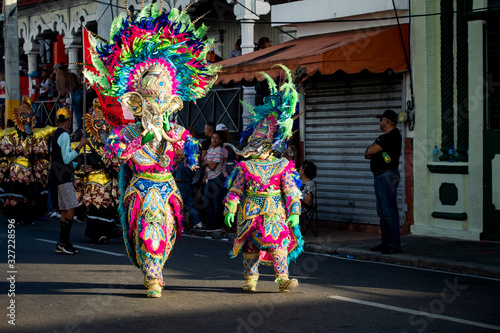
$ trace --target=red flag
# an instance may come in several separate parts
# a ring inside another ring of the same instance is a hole
[[[117,97],[114,97],[103,95],[101,90],[97,86],[93,86],[94,90],[95,90],[102,108],[104,116],[110,125],[114,127],[126,124],[133,123],[135,120],[125,116],[120,103]],[[100,74],[93,65],[92,58],[92,54],[96,52],[91,46],[90,41],[95,39],[94,38],[84,25],[82,30],[83,34],[83,43],[84,61],[86,70],[100,76]]]
[[[96,52],[92,48],[90,42],[91,39],[94,40],[94,38],[84,25],[82,30],[83,36],[83,50],[85,69],[97,75],[99,75],[98,71],[97,71],[93,65],[92,58],[92,52]]]

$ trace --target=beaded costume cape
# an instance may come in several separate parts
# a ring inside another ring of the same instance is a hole
[[[299,177],[294,167],[294,163],[283,158],[268,157],[264,160],[256,159],[245,161],[238,164],[228,180],[229,192],[226,198],[224,214],[230,213],[237,214],[237,232],[232,251],[232,257],[237,256],[246,241],[255,242],[259,247],[270,248],[279,245],[284,245],[288,252],[288,260],[294,260],[302,252],[303,240],[297,227],[289,228],[286,223],[287,216],[300,214],[300,193],[297,188],[296,181]],[[270,264],[269,252],[260,251],[260,262]],[[252,237],[252,230],[258,230],[260,237]]]

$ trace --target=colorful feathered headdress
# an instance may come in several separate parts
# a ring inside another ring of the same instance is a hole
[[[214,40],[202,40],[208,28],[202,24],[197,30],[187,13],[174,9],[169,14],[158,9],[156,4],[145,6],[134,18],[122,13],[114,20],[112,24],[109,42],[102,42],[100,46],[95,38],[90,40],[90,51],[94,69],[86,69],[84,73],[89,83],[98,89],[103,95],[119,97],[127,93],[136,92],[144,93],[139,84],[147,85],[144,80],[148,73],[158,71],[165,77],[169,77],[169,84],[161,90],[150,92],[162,96],[176,95],[183,101],[194,101],[204,96],[213,84],[218,67],[207,63],[206,56]],[[163,87],[154,87],[159,89]]]
[[[285,78],[279,89],[274,81],[268,74],[261,72],[262,75],[267,79],[270,91],[270,96],[266,97],[262,105],[255,106],[249,105],[245,105],[251,113],[250,120],[252,120],[240,137],[242,141],[248,138],[248,144],[242,151],[238,150],[233,147],[236,153],[246,157],[268,151],[290,139],[293,133],[293,115],[296,111],[297,104],[300,99],[297,90],[293,81],[292,74],[288,68],[282,65],[278,65],[285,71]]]

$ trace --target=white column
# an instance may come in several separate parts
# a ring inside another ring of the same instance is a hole
[[[30,73],[33,71],[38,70],[37,67],[37,58],[39,54],[40,53],[35,51],[31,51],[27,54],[28,58],[28,73]]]
[[[82,46],[80,45],[71,45],[67,48],[68,62],[69,64],[68,69],[72,72],[78,75],[78,70],[80,66],[75,64],[79,62],[79,56],[78,58],[79,53],[81,50]]]
[[[241,25],[241,34],[242,42],[241,46],[242,50],[242,54],[250,53],[254,51],[254,20],[242,20]],[[242,116],[244,129],[250,122],[250,113],[246,105],[255,105],[256,96],[256,92],[255,87],[251,86],[243,86],[243,94],[242,98],[245,103],[243,109]]]
[[[254,20],[253,20],[246,19],[241,21],[241,38],[242,42],[241,47],[242,51],[242,55],[245,54],[250,53],[254,51]]]
[[[234,5],[233,11],[236,17],[236,19],[241,21],[241,42],[242,54],[246,54],[254,51],[254,22],[259,19],[259,15],[264,15],[270,12],[270,4],[261,0],[227,0],[228,3]],[[249,87],[243,86],[243,101],[249,105],[255,105],[256,92],[254,87]],[[247,126],[250,122],[249,116],[250,114],[246,107],[244,107],[242,115],[243,121],[243,125]]]

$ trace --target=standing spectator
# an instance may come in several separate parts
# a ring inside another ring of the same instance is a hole
[[[30,93],[30,80],[29,78],[23,70],[21,70],[19,71],[20,81],[20,89],[21,95],[20,97],[26,96],[29,97]]]
[[[235,48],[229,52],[228,58],[232,58],[234,57],[241,56],[242,55],[241,44],[241,38],[240,38],[236,41],[235,46]]]
[[[38,99],[40,101],[46,101],[53,100],[55,96],[56,92],[54,80],[54,77],[51,70],[50,72],[48,68],[43,68],[41,72],[41,76],[40,77],[41,81],[40,86],[40,95]],[[47,112],[39,110],[36,114],[36,122],[41,124],[46,125],[48,118]],[[52,104],[47,103],[45,107],[46,110],[51,110]],[[50,124],[54,124],[53,120]]]
[[[397,203],[397,190],[400,179],[400,174],[398,169],[400,156],[402,147],[402,136],[397,128],[398,116],[393,110],[387,110],[381,115],[377,116],[380,120],[380,128],[384,133],[375,140],[365,151],[365,159],[370,159],[370,169],[374,176],[374,185],[376,198],[377,212],[380,219],[381,239],[381,244],[370,249],[373,251],[380,251],[384,254],[393,254],[401,252],[400,236],[399,213]]]
[[[266,37],[264,36],[259,39],[256,47],[255,50],[259,50],[267,48],[271,46],[272,46],[271,42],[268,37]]]
[[[201,222],[197,211],[194,206],[193,201],[193,189],[192,184],[194,173],[194,171],[187,167],[184,160],[184,155],[181,155],[181,159],[180,163],[176,166],[175,178],[177,185],[182,197],[183,203],[183,207],[185,214],[189,214],[189,219],[185,218],[190,224],[195,225],[199,225]]]
[[[40,83],[39,74],[37,70],[31,72],[28,76],[30,80],[30,97],[32,104],[33,109],[36,117],[38,106],[39,105],[33,102],[39,101],[38,100],[40,93]],[[37,124],[40,125],[42,124]]]
[[[40,83],[39,74],[37,70],[31,72],[28,76],[30,79],[30,98],[32,102],[37,101],[40,93]]]
[[[211,230],[218,230],[222,225],[222,201],[224,197],[224,176],[222,172],[223,155],[222,146],[222,132],[214,132],[211,137],[211,145],[205,157],[202,162],[202,166],[205,170],[206,173],[205,178],[206,184],[204,194],[205,206],[207,207],[208,221],[206,229]]]
[[[47,68],[43,68],[41,72],[40,81],[41,79],[40,88],[40,95],[39,100],[44,101],[50,100],[54,98],[55,94],[55,84],[52,78],[51,77],[51,73]]]
[[[82,87],[78,78],[74,73],[70,72],[66,64],[56,64],[55,68],[57,68],[56,81],[56,86],[58,94],[57,100],[62,99],[66,103],[71,105],[77,125],[77,130],[83,130],[83,92]]]
[[[306,213],[309,210],[313,203],[313,197],[316,192],[316,184],[313,179],[316,177],[317,169],[316,165],[312,162],[305,160],[299,170],[299,174],[301,178],[302,182],[301,193],[302,194],[301,205],[302,213]]]
[[[216,127],[214,122],[209,122],[205,125],[204,130],[205,138],[201,140],[201,151],[199,163],[199,167],[193,179],[193,191],[195,194],[195,206],[198,210],[198,213],[201,219],[205,220],[205,209],[206,207],[205,202],[205,198],[203,198],[205,187],[204,180],[206,176],[204,167],[202,167],[202,163],[210,147],[211,143],[211,137],[215,130]],[[201,228],[204,226],[199,222],[194,228]]]
[[[78,156],[79,152],[88,142],[87,138],[83,137],[75,149],[71,149],[69,132],[70,128],[70,115],[69,110],[62,108],[57,110],[56,114],[58,127],[52,138],[52,163],[51,167],[52,179],[57,186],[58,198],[58,202],[61,212],[59,241],[54,252],[64,254],[74,254],[78,252],[78,249],[74,248],[70,240],[70,233],[76,208],[79,206],[72,180],[74,172],[73,160]]]
[[[2,71],[2,73],[0,73],[0,103],[5,103],[5,85],[6,87],[5,79],[5,75]]]
[[[216,125],[212,122],[208,122],[205,126],[204,130],[205,138],[201,146],[201,161],[203,161],[207,153],[207,152],[211,145],[211,138],[216,129]]]
[[[229,151],[225,145],[224,147],[224,143],[231,143],[230,136],[228,129],[225,124],[221,123],[217,125],[216,130],[217,132],[221,132],[222,147],[223,153],[223,157],[224,157],[222,165],[222,172],[224,176],[224,182],[226,178],[227,178],[229,174],[227,168],[227,161],[229,157]]]

